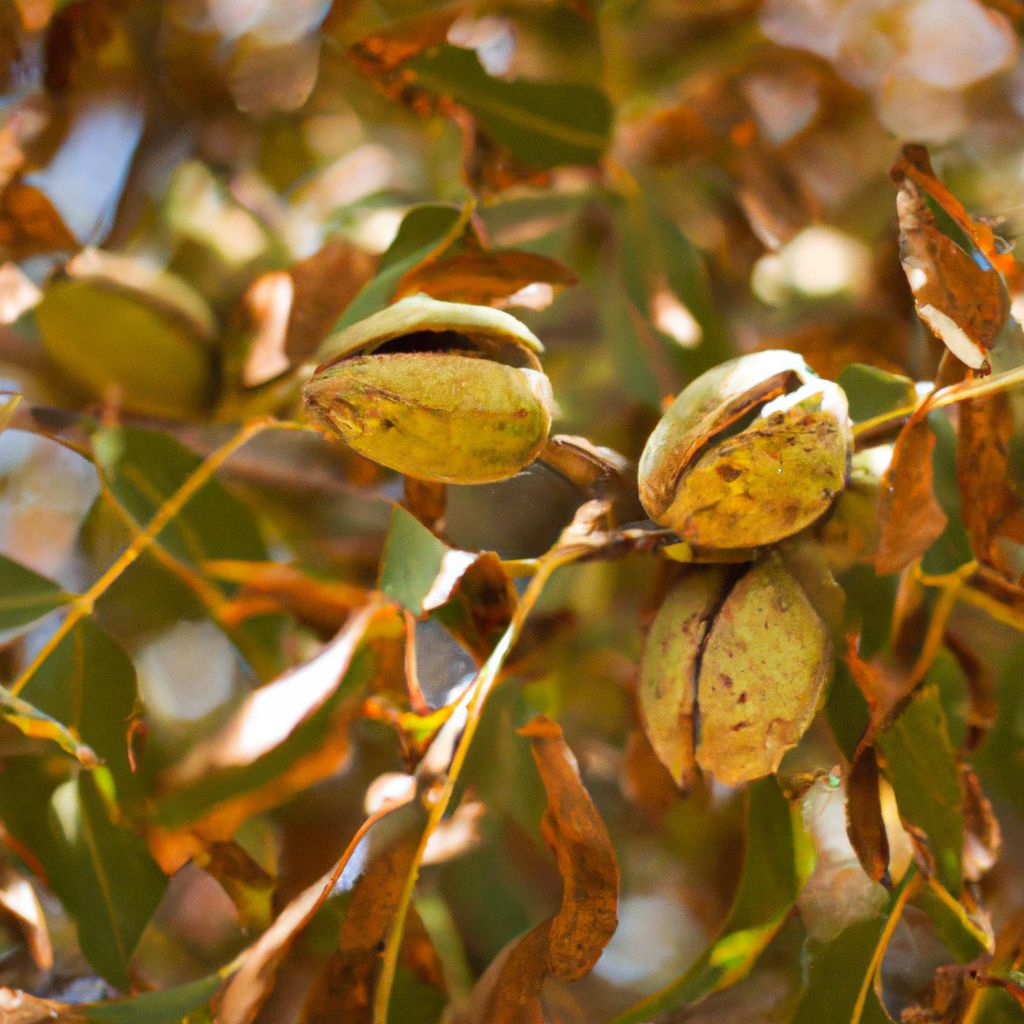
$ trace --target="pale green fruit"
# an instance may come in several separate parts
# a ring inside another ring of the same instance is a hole
[[[695,548],[710,549],[758,548],[792,535],[821,518],[845,485],[852,442],[846,397],[839,385],[817,378],[796,354],[784,351],[755,353],[723,364],[693,381],[677,398],[649,437],[639,464],[639,490],[642,503],[653,520],[670,528]]]
[[[512,367],[483,358],[447,353],[412,352],[351,357],[317,372],[304,388],[305,400],[314,416],[334,429],[351,448],[377,463],[423,480],[461,484],[490,482],[512,476],[535,459],[546,442],[551,423],[551,391],[546,375],[528,368]]]

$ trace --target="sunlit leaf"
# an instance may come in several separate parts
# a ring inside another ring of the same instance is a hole
[[[878,513],[881,534],[875,569],[880,573],[897,572],[922,555],[946,528],[947,518],[935,497],[932,487],[932,455],[935,439],[927,419],[910,420],[898,437],[890,464],[882,481]]]
[[[743,871],[731,908],[714,941],[684,974],[664,988],[615,1018],[612,1024],[639,1024],[663,1012],[690,1005],[707,995],[735,984],[749,973],[782,925],[796,899],[809,867],[802,856],[801,843],[790,808],[773,778],[751,783],[745,793],[746,809],[745,848]]]
[[[101,760],[90,747],[80,741],[65,725],[34,707],[28,702],[10,693],[5,687],[0,687],[0,718],[13,726],[25,736],[53,741],[63,750],[74,757],[86,767],[95,767]]]
[[[69,602],[72,598],[59,585],[8,558],[0,556],[0,631],[13,631],[22,629]]]
[[[364,286],[346,308],[335,326],[337,330],[343,330],[383,308],[394,296],[403,277],[428,257],[442,253],[454,239],[452,233],[460,223],[461,214],[457,206],[424,204],[413,208],[407,213],[393,241],[381,258],[376,276]]]
[[[168,287],[166,278],[133,274],[126,278],[119,262],[114,269],[104,260],[97,269],[84,263],[82,272],[52,281],[33,313],[47,350],[61,372],[97,398],[116,398],[126,407],[136,411],[177,418],[198,414],[208,407],[212,397],[211,355],[203,323],[203,301],[181,280]]]
[[[924,832],[933,858],[937,877],[951,894],[958,895],[962,885],[962,857],[964,826],[962,810],[963,801],[955,754],[951,744],[938,690],[933,686],[926,686],[915,695],[892,725],[877,738],[886,762],[886,773],[893,787],[901,817]]]
[[[847,781],[847,830],[851,843],[866,874],[874,881],[882,881],[888,878],[889,866],[889,844],[882,812],[879,787],[879,774],[873,746],[867,746],[855,757]]]
[[[35,707],[66,726],[101,758],[117,784],[119,800],[128,799],[138,787],[128,758],[128,728],[134,712],[138,694],[134,667],[125,652],[107,635],[86,618],[68,634],[29,680],[20,695]]]
[[[521,80],[507,81],[491,77],[483,68],[474,52],[446,45],[426,51],[407,63],[416,84],[440,97],[449,97],[472,112],[493,137],[529,165],[542,168],[574,163],[593,163],[601,157],[609,141],[612,113],[608,100],[602,92],[590,86]]]

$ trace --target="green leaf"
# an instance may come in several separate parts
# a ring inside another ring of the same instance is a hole
[[[142,838],[116,818],[98,782],[109,779],[104,769],[79,773],[77,778],[64,780],[47,765],[36,759],[18,758],[5,763],[4,786],[0,787],[0,817],[8,830],[36,859],[45,872],[50,887],[77,923],[80,947],[92,966],[118,989],[129,987],[129,961],[142,933],[162,897],[167,880],[152,859]]]
[[[957,441],[956,433],[943,411],[937,409],[927,416],[936,440],[932,455],[933,471],[933,485],[935,496],[948,520],[945,530],[925,553],[921,561],[922,570],[927,574],[941,575],[951,572],[973,559],[973,554],[961,516],[956,457]]]
[[[129,427],[99,430],[93,437],[96,461],[112,493],[143,529],[150,521],[158,508],[175,493],[202,462],[201,458],[168,435],[157,431]],[[222,560],[265,561],[268,555],[251,506],[238,499],[216,479],[207,481],[160,533],[156,541],[177,559],[201,569],[205,561]],[[262,678],[269,678],[278,672],[280,654],[277,643],[281,619],[247,619],[229,635]],[[228,596],[234,588],[218,582],[213,584]]]
[[[880,917],[856,923],[844,930],[836,939],[810,958],[804,990],[791,1024],[822,1024],[826,1021],[837,1024],[874,1024],[887,1021],[888,1017],[879,1004],[872,987],[868,986],[862,1013],[854,1015],[880,940],[885,921]]]
[[[96,279],[60,278],[48,287],[34,313],[46,350],[63,372],[99,399],[116,389],[124,406],[135,411],[172,417],[190,417],[205,411],[212,398],[212,365],[210,349],[196,324],[153,296]]]
[[[382,591],[418,616],[423,612],[423,602],[437,578],[446,555],[452,550],[432,533],[404,508],[396,506],[393,511],[381,561],[379,586]]]
[[[220,986],[223,979],[216,973],[182,985],[160,991],[146,992],[128,999],[96,1003],[75,1007],[76,1012],[83,1014],[90,1024],[179,1024],[185,1016],[206,1003]]]
[[[565,164],[594,163],[600,159],[609,142],[613,111],[604,93],[590,86],[523,80],[507,81],[490,76],[482,67],[474,51],[445,45],[427,51],[405,64],[420,86],[437,95],[451,98],[471,111],[494,138],[530,167],[549,168]]]
[[[395,238],[381,259],[376,276],[363,287],[345,310],[335,326],[334,331],[340,331],[384,308],[390,301],[404,275],[441,247],[447,241],[452,241],[451,235],[462,217],[460,209],[451,205],[425,204],[413,208],[406,214]],[[319,352],[317,357],[322,361],[325,357]]]
[[[961,862],[964,830],[961,788],[954,750],[952,746],[938,687],[927,684],[907,705],[892,725],[878,737],[878,743],[885,757],[888,777],[893,788],[901,817],[925,832],[936,863],[936,877],[954,897],[959,894],[962,884]]]
[[[97,463],[115,496],[127,509],[140,526],[145,527],[162,503],[175,493],[202,462],[200,457],[165,433],[138,428],[124,427],[99,430],[93,440]],[[179,559],[196,566],[213,559],[266,560],[267,553],[250,507],[235,497],[214,479],[205,483],[160,534],[157,541]]]
[[[78,779],[76,817],[65,825],[64,837],[69,845],[69,874],[64,879],[51,878],[55,890],[77,921],[80,947],[92,965],[107,979],[124,990],[130,984],[128,968],[132,954],[163,894],[167,880],[151,857],[141,837],[113,819],[111,810],[92,773],[81,773]]]
[[[1012,650],[1005,659],[999,672],[998,690],[999,698],[997,720],[972,759],[984,787],[1010,803],[1019,813],[1024,814],[1024,788],[1020,784],[1020,766],[1024,757],[1024,642]]]
[[[136,675],[131,660],[119,646],[86,618],[77,624],[32,676],[22,692],[22,696],[42,712],[61,722],[101,757],[116,782],[120,799],[138,787],[129,764],[127,730],[137,699]]]
[[[965,908],[959,903],[934,879],[929,879],[912,900],[930,917],[939,937],[959,963],[966,964],[985,954],[992,952],[991,943],[988,937],[970,918]]]
[[[29,702],[11,694],[7,688],[0,686],[0,717],[28,737],[53,741],[63,750],[87,767],[93,767],[100,763],[95,751],[84,744],[61,723],[33,706]]]
[[[283,741],[248,763],[232,765],[196,778],[180,789],[168,793],[157,805],[155,815],[160,824],[172,828],[194,821],[224,802],[256,793],[264,786],[282,782],[281,777],[300,760],[318,752],[331,742],[338,743],[338,717],[341,706],[363,691],[373,677],[377,661],[369,648],[362,647],[355,653],[342,679],[326,700],[292,730]]]
[[[902,407],[914,404],[916,396],[914,382],[908,378],[867,364],[855,363],[843,369],[836,381],[847,394],[851,419],[856,423],[868,420]]]
[[[615,1018],[612,1024],[638,1024],[666,1011],[690,1005],[700,998],[734,984],[747,975],[784,922],[806,876],[801,837],[794,827],[793,813],[774,779],[768,778],[751,783],[747,790],[746,854],[738,891],[726,921],[717,939],[683,975],[661,990]]]
[[[6,394],[0,401],[0,431],[4,430],[9,424],[21,400],[21,394]]]
[[[0,632],[19,630],[29,625],[70,601],[71,597],[59,585],[12,560],[0,555]]]

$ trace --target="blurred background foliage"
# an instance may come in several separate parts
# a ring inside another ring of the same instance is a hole
[[[488,702],[447,815],[430,838],[385,1003],[371,1013],[378,961],[423,822],[416,801],[381,819],[349,853],[341,883],[323,882],[370,813],[407,794],[428,742],[508,625],[526,578],[592,492],[543,462],[502,483],[448,488],[444,545],[401,510],[402,479],[301,425],[299,388],[325,335],[412,293],[510,309],[544,341],[558,428],[636,460],[669,395],[725,358],[762,349],[788,348],[846,390],[862,422],[914,398],[907,382],[937,380],[943,347],[919,321],[903,270],[891,168],[904,141],[928,144],[939,177],[1011,253],[1024,208],[1024,6],[1016,0],[548,0],[424,4],[418,0],[0,0],[0,624],[4,722],[0,731],[0,1006],[15,1020],[201,1021],[462,1020],[1020,1021],[1024,904],[1021,537],[995,537],[983,553],[962,526],[972,497],[992,481],[964,471],[964,417],[933,411],[935,494],[949,525],[918,566],[877,572],[876,489],[894,440],[859,455],[845,505],[815,533],[847,597],[843,631],[860,641],[838,664],[826,707],[773,778],[732,789],[703,777],[679,791],[645,739],[635,699],[643,637],[674,571],[638,544],[561,569],[544,590]],[[573,982],[515,967],[542,987],[545,1018],[517,1013],[478,980],[506,946],[556,913],[565,880],[539,828],[556,783],[543,773],[544,736],[516,732],[539,713],[559,723],[613,847],[621,879],[617,930],[591,974]],[[874,704],[910,663],[923,687],[852,778],[854,753]],[[999,435],[1008,488],[1024,480],[1014,409]],[[1020,314],[1024,288],[1011,257],[1002,270],[1012,313]],[[616,496],[619,527],[645,518],[633,492]],[[431,589],[452,550],[468,554],[441,594]],[[271,414],[296,430],[243,427]],[[845,797],[875,793],[849,820]]]

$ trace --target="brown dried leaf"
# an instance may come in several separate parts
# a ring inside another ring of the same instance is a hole
[[[235,603],[255,598],[263,599],[262,613],[266,613],[268,605],[286,612],[322,635],[330,636],[337,632],[347,617],[357,608],[367,603],[370,593],[362,587],[339,580],[327,581],[314,578],[295,566],[276,562],[253,562],[229,560],[217,560],[203,563],[204,572],[218,579],[242,585],[234,601],[228,604],[222,613],[232,622],[231,613]]]
[[[908,144],[903,147],[901,156],[892,169],[891,174],[897,182],[909,179],[929,195],[971,239],[990,264],[1004,275],[1011,275],[1016,268],[1013,254],[1002,250],[991,228],[987,223],[973,219],[960,202],[936,177],[926,148],[918,144]]]
[[[631,467],[629,461],[622,455],[610,448],[595,445],[586,438],[572,435],[557,434],[550,437],[539,458],[567,478],[580,490],[600,492],[612,485],[625,485],[627,475]]]
[[[15,178],[0,192],[0,257],[19,261],[38,254],[59,251],[69,251],[79,248],[78,243],[47,196],[36,187]]]
[[[15,918],[35,966],[42,971],[49,971],[54,965],[53,951],[45,917],[34,888],[28,878],[9,864],[0,864],[0,908]]]
[[[239,844],[233,841],[215,841],[194,858],[195,863],[213,877],[230,897],[238,912],[240,927],[247,931],[261,931],[268,927],[273,919],[272,897],[276,882]]]
[[[304,1024],[331,1024],[338,1021],[367,1024],[371,1021],[376,977],[380,963],[380,952],[390,930],[407,875],[413,864],[419,837],[411,832],[399,834],[392,842],[373,852],[367,868],[355,884],[341,930],[338,949],[318,977],[307,998],[301,1019]]]
[[[373,879],[387,879],[387,865],[397,860],[409,836],[418,835],[423,825],[424,813],[420,804],[402,805],[364,823],[331,871],[319,878],[290,902],[253,946],[243,954],[240,967],[224,989],[215,1018],[219,1024],[250,1024],[270,994],[278,968],[291,946],[332,892],[340,886],[346,889],[363,886],[358,909],[359,921],[369,927],[387,927],[392,917],[393,904],[382,904],[379,915],[374,913],[372,894],[376,885],[361,882],[368,872],[373,872]],[[356,850],[365,855],[359,862],[361,875],[346,882],[346,873],[351,867]],[[356,933],[351,939],[341,939],[351,947],[358,946],[359,937]],[[384,866],[375,868],[379,856],[384,857]]]
[[[961,498],[961,514],[973,551],[978,560],[1001,572],[1010,580],[1018,574],[999,545],[999,537],[1007,537],[1019,543],[1024,542],[1024,503],[1011,482],[1008,464],[1010,442],[1014,427],[1012,411],[1006,393],[1000,393],[988,398],[960,402],[957,456],[957,475]]]
[[[79,1014],[74,1007],[48,999],[39,998],[16,989],[1,987],[0,992],[0,1019],[6,1024],[84,1024],[86,1018]]]
[[[963,808],[965,836],[963,867],[965,879],[976,882],[993,867],[998,859],[1002,845],[1001,829],[990,802],[984,793],[976,773],[969,764],[961,762],[959,767],[963,797]]]
[[[551,287],[552,293],[577,283],[576,275],[555,260],[529,252],[514,250],[467,250],[437,261],[421,264],[407,273],[400,282],[393,298],[399,298],[421,291],[437,299],[500,306],[511,305],[510,299],[527,286],[540,283]]]
[[[854,760],[847,782],[847,799],[846,808],[848,836],[862,866],[869,877],[875,881],[882,881],[887,878],[889,867],[889,845],[881,808],[878,769],[874,747],[869,745],[861,748]]]
[[[518,732],[531,739],[532,752],[547,793],[548,806],[541,824],[542,834],[555,853],[564,886],[562,906],[554,918],[549,939],[548,966],[553,974],[565,981],[577,980],[591,970],[616,928],[619,876],[616,856],[604,825],[580,778],[575,758],[565,742],[560,726],[539,714]]]
[[[459,1022],[466,1024],[538,1024],[545,1019],[540,1003],[541,986],[549,973],[564,981],[578,980],[592,968],[616,928],[619,881],[617,861],[607,831],[579,777],[577,762],[564,740],[560,726],[540,714],[518,731],[531,739],[532,752],[547,793],[548,806],[541,824],[542,834],[555,853],[564,887],[562,905],[559,912],[504,948],[479,981]]]
[[[996,341],[1009,315],[1009,299],[1003,277],[993,268],[984,268],[950,238],[935,227],[935,218],[917,185],[904,177],[897,196],[897,209],[900,227],[900,259],[915,299],[917,313],[935,335],[966,365],[976,369],[986,365],[989,350]]]
[[[910,420],[901,431],[895,444],[891,462],[883,478],[880,493],[878,515],[880,540],[875,562],[877,573],[882,574],[898,572],[921,556],[942,533],[947,523],[947,518],[935,497],[932,486],[932,453],[936,440],[925,418]]]

